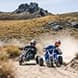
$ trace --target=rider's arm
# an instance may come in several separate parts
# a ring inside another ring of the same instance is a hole
[[[19,50],[23,50],[24,48],[23,47],[19,47]]]
[[[57,48],[58,54],[62,54],[62,52],[60,48]]]
[[[26,50],[30,47],[28,46],[26,46],[22,49]]]

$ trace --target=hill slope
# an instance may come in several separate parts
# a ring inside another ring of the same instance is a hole
[[[50,29],[46,29],[47,26],[48,28],[48,24],[51,22],[54,23],[52,22],[57,23],[62,23],[62,27],[63,26],[69,27],[66,25],[69,20],[71,19],[72,20],[75,18],[77,18],[78,19],[77,17],[72,18],[71,17],[68,21],[66,18],[64,18],[60,17],[55,15],[56,16],[52,15],[47,16],[38,18],[37,18],[26,20],[11,20],[7,21],[9,20],[2,21],[1,19],[0,24],[0,39],[4,39],[9,38],[7,39],[16,38],[18,39],[23,38],[29,38],[27,37],[31,38],[39,35],[42,33],[50,31]],[[77,34],[77,32],[78,30],[76,29],[71,31],[73,31],[73,32]],[[70,26],[69,28],[71,29],[73,27]],[[76,21],[78,21],[77,19]]]
[[[17,19],[15,20],[20,19],[26,19],[39,17],[44,16],[51,15],[51,13],[49,13],[46,9],[45,11],[42,7],[41,9],[37,3],[35,3],[31,2],[30,4],[24,3],[26,4],[20,4],[17,9],[12,12],[0,12],[0,20],[13,20]]]
[[[29,36],[33,37],[43,32],[45,32],[45,30],[43,28],[47,22],[48,24],[49,21],[53,21],[57,19],[57,17],[55,16],[45,16],[47,17],[35,18],[37,19],[23,20],[16,20],[4,21],[0,21],[0,39],[5,38],[3,39],[9,38],[7,39],[12,38],[19,38],[17,39],[25,37],[26,38],[27,37],[31,37]]]

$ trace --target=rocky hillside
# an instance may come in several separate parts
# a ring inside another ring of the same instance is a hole
[[[41,9],[37,3],[35,3],[31,2],[30,4],[24,3],[26,4],[20,4],[17,9],[12,12],[0,12],[0,20],[12,20],[17,19],[15,20],[20,19],[26,19],[39,17],[44,16],[51,15],[51,13],[49,13],[46,9],[45,11],[42,7]]]
[[[42,7],[41,9],[37,3],[30,2],[32,3],[28,4],[27,3],[19,5],[19,7],[13,12],[16,13],[21,13],[25,12],[30,14],[37,13],[41,16],[46,16],[48,13],[48,11],[43,9]]]
[[[69,32],[73,32],[72,35],[75,35],[78,39],[78,22],[76,19],[77,22],[73,21],[68,22],[70,21],[65,19],[67,18],[61,18],[57,16],[50,15],[48,16],[37,18],[25,20],[13,20],[7,21],[9,20],[5,21],[7,20],[3,21],[1,19],[0,24],[0,38],[1,40],[6,39],[10,39],[14,38],[21,39],[21,38],[32,39],[32,37],[38,36],[43,33],[51,31],[53,32],[54,29],[55,31],[56,33],[56,31],[65,30],[65,28],[72,30]],[[71,19],[73,20],[73,18]]]

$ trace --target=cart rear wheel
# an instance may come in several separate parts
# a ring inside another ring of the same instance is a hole
[[[36,56],[36,60],[35,58],[36,62],[36,64],[39,64],[39,60],[40,56]]]
[[[44,65],[44,61],[43,58],[39,58],[39,65],[42,66]]]

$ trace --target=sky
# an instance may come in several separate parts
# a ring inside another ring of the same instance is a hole
[[[37,2],[41,8],[45,8],[44,9],[49,11],[50,12],[58,14],[61,13],[74,12],[78,12],[78,0],[0,0],[0,11],[2,11],[6,12],[4,11],[9,12],[14,11],[18,6],[19,5],[22,3],[28,3],[33,2]]]

